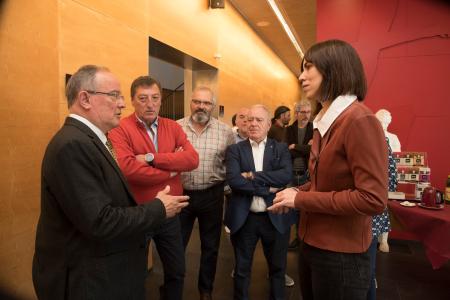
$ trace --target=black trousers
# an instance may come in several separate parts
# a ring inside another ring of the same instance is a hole
[[[267,213],[249,213],[245,224],[235,233],[231,235],[231,238],[234,249],[236,262],[234,276],[234,300],[240,300],[249,299],[248,292],[251,276],[251,270],[255,248],[259,239],[261,240],[265,257],[268,265],[270,285],[270,294],[269,299],[274,300],[285,300],[285,277],[287,253],[289,240],[290,230],[282,234],[277,231],[273,225]]]
[[[361,253],[342,253],[325,250],[314,247],[302,242],[299,248],[299,269],[300,287],[303,300],[364,300],[366,299],[370,281],[370,263],[368,251]]]
[[[201,243],[201,250],[200,267],[198,277],[198,288],[201,293],[211,293],[213,289],[213,285],[215,277],[222,226],[223,205],[224,197],[224,185],[223,182],[205,190],[193,191],[185,189],[184,194],[190,197],[188,206],[182,210],[179,215],[181,224],[181,229],[183,240],[185,250],[191,235],[194,223],[196,218],[198,219],[200,239]]]
[[[185,257],[179,217],[177,216],[166,220],[155,232],[151,233],[147,236],[153,240],[161,260],[164,272],[164,284],[160,288],[160,300],[178,300],[182,299],[185,273]]]

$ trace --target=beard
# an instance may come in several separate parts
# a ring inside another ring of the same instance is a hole
[[[200,110],[195,111],[193,115],[192,114],[192,118],[196,123],[203,124],[204,124],[208,122],[210,118],[210,114],[207,112],[203,110],[199,109]]]

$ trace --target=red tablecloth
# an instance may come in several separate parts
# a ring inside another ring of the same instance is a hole
[[[400,205],[399,202],[393,200],[388,202],[388,206],[393,218],[394,218],[400,223],[401,229],[406,231],[424,244],[427,256],[434,270],[442,266],[446,261],[450,259],[450,205],[445,205],[444,209],[440,210],[435,210],[425,209],[417,206],[413,207],[405,207]]]

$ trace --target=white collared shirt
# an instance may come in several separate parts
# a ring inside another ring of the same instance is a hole
[[[263,169],[264,152],[267,140],[267,136],[266,138],[259,143],[259,144],[256,142],[250,139],[249,140],[252,150],[253,158],[256,172],[264,170]],[[250,207],[250,211],[255,212],[265,212],[266,210],[266,206],[265,202],[263,198],[258,196],[253,196],[253,199]]]
[[[85,118],[76,114],[71,113],[70,115],[69,113],[69,117],[73,118],[81,122],[87,126],[96,134],[103,144],[108,151],[109,152],[110,151],[108,147],[106,146],[107,138],[105,134],[95,125],[91,122]]]
[[[333,123],[345,109],[353,103],[357,98],[355,95],[341,95],[333,101],[328,109],[325,113],[321,110],[316,117],[313,122],[313,128],[315,129],[317,128],[322,137],[324,136]]]

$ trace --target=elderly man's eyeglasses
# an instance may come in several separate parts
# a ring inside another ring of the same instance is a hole
[[[311,113],[310,109],[309,111],[295,111],[298,113],[303,114],[307,114]]]
[[[122,100],[124,100],[124,97],[120,92],[116,91],[108,92],[104,92],[96,91],[86,90],[87,93],[92,94],[97,94],[104,95],[108,96],[115,101]]]
[[[192,99],[192,102],[193,104],[198,106],[203,105],[207,107],[209,107],[213,105],[213,103],[209,101],[203,101],[195,99]]]

